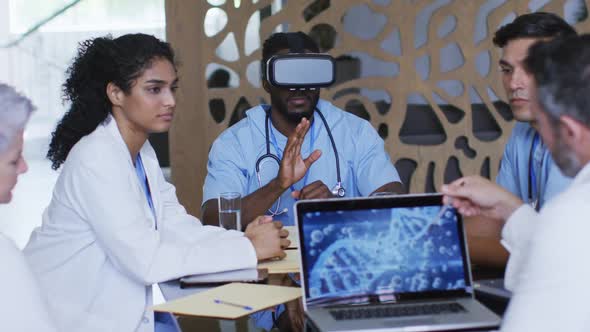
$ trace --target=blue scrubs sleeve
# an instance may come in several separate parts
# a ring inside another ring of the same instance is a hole
[[[516,127],[506,145],[500,164],[500,168],[496,179],[496,183],[513,194],[522,199],[526,200],[525,193],[521,192],[519,184],[521,177],[518,171],[516,156],[517,152],[517,148],[516,144],[517,138],[515,134],[517,130]],[[528,167],[524,172],[528,175]]]
[[[362,131],[355,137],[358,137],[358,154],[357,165],[355,175],[358,188],[362,196],[368,196],[381,186],[391,182],[401,182],[399,175],[389,156],[384,147],[384,142],[369,122],[363,120],[360,130]]]
[[[210,151],[207,166],[207,174],[203,188],[203,204],[209,200],[218,198],[221,192],[238,192],[243,196],[247,194],[247,176],[248,172],[245,166],[244,156],[241,152],[236,139],[229,133],[221,136],[215,141]]]
[[[511,136],[508,141],[502,158],[499,172],[496,178],[496,183],[520,198],[527,203],[529,196],[528,189],[530,176],[529,159],[532,144],[535,133],[534,129],[527,123],[517,123],[514,127]],[[541,194],[540,203],[541,208],[549,200],[564,190],[569,184],[571,180],[563,175],[553,161],[547,148],[543,147],[545,149],[541,169],[537,170]]]

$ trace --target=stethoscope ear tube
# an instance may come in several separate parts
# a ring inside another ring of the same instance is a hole
[[[280,167],[280,162],[279,158],[275,155],[271,153],[266,153],[258,158],[256,162],[255,167],[256,172],[259,179],[260,181],[260,176],[259,174],[260,170],[260,166],[264,159],[269,158],[274,159],[279,165]]]
[[[534,162],[534,155],[538,144],[540,144],[540,137],[538,133],[535,133],[531,147],[529,153],[529,160],[528,164],[529,168],[528,181],[528,197],[529,203],[536,211],[540,211],[540,206],[542,195],[540,180],[540,173],[538,178],[535,171]],[[541,170],[542,168],[543,159],[541,159]]]
[[[323,122],[327,132],[334,152],[336,165],[337,169],[337,183],[332,192],[335,196],[340,197],[344,197],[346,193],[345,189],[342,185],[340,169],[339,157],[338,152],[333,136],[326,120],[324,116],[316,106],[315,111],[319,115]],[[334,190],[336,190],[336,194],[334,194]]]

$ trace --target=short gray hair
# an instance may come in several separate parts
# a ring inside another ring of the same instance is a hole
[[[542,109],[554,126],[558,124],[561,116],[570,116],[590,128],[590,81],[590,33],[575,37],[559,38],[546,42],[538,42],[530,48],[525,63],[527,70],[534,75],[537,87],[537,98]]]
[[[4,153],[18,132],[24,128],[30,115],[35,109],[31,101],[17,92],[14,88],[6,84],[0,83],[0,153]]]

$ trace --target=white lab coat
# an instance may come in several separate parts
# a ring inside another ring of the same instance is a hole
[[[152,146],[146,141],[140,152],[150,187],[157,218],[157,228],[128,151],[114,119],[110,117],[93,132],[82,138],[72,149],[63,165],[49,205],[44,213],[42,226],[34,231],[24,251],[43,289],[48,294],[50,309],[60,329],[66,331],[154,331],[153,321],[151,285],[186,275],[255,267],[257,263],[256,254],[251,242],[240,232],[202,225],[199,220],[187,214],[176,198],[174,186],[165,181]]]
[[[590,205],[588,201],[590,194],[590,163],[581,170],[567,189],[550,201],[538,214],[528,205],[521,206],[508,220],[502,231],[503,243],[511,253],[505,276],[506,287],[514,292],[503,321],[501,332],[517,332],[521,331],[552,332],[557,331],[580,332],[590,330],[590,306],[586,303],[590,297],[590,262],[586,256],[590,251],[590,242],[588,238],[590,231]]]
[[[55,331],[54,324],[50,318],[47,309],[47,304],[31,271],[22,253],[16,246],[13,241],[0,234],[0,264],[1,268],[0,277],[0,330],[5,331],[38,332],[42,332]]]

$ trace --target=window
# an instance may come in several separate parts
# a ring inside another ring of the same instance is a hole
[[[40,32],[102,31],[125,30],[139,30],[163,28],[165,24],[164,0],[78,0],[74,1],[70,0],[10,0],[10,33],[21,34],[46,19],[63,10],[63,14],[59,15],[41,27]]]

